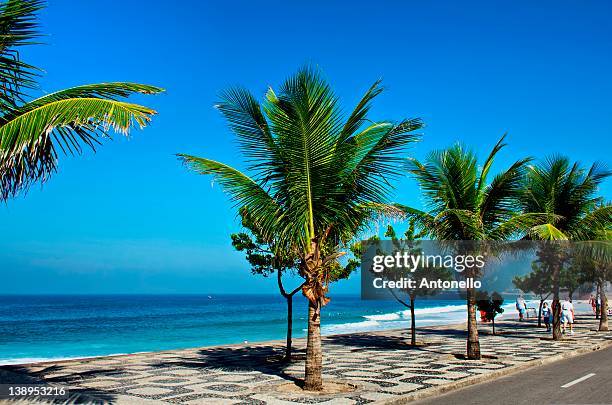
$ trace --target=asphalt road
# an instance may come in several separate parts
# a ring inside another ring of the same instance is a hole
[[[439,396],[415,402],[415,404],[457,405],[468,404],[472,405],[523,404],[535,405],[544,404],[612,404],[612,347],[534,368],[487,382],[468,387]]]

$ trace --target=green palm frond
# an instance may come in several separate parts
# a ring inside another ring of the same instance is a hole
[[[259,211],[259,215],[267,215],[267,232],[292,244],[295,250],[304,254],[309,250],[313,238],[330,247],[346,243],[378,215],[400,214],[394,207],[387,205],[390,179],[399,174],[400,167],[397,163],[405,146],[418,138],[411,132],[421,127],[420,120],[405,120],[398,123],[369,121],[368,116],[372,102],[381,92],[380,82],[374,83],[347,117],[343,114],[336,96],[329,85],[315,68],[304,68],[284,81],[277,91],[269,88],[261,104],[246,90],[236,88],[223,92],[217,106],[238,138],[240,149],[247,163],[249,188],[230,186],[228,191],[241,206],[259,200],[261,192],[274,203],[274,211]],[[217,168],[213,170],[207,162],[207,168],[199,173],[220,176]],[[265,218],[257,218],[258,223],[262,223]]]
[[[537,230],[543,231],[534,233],[534,238],[540,234],[545,238],[561,237],[556,231],[561,232],[565,238],[576,240],[587,240],[595,238],[599,231],[608,227],[611,221],[609,210],[598,195],[600,184],[609,177],[612,173],[599,163],[595,163],[587,171],[576,162],[572,164],[567,157],[553,155],[545,159],[537,165],[529,167],[527,171],[527,178],[526,187],[521,200],[523,212],[527,213],[542,212],[554,215],[560,219],[555,223],[544,225]]]
[[[262,160],[272,159],[276,154],[276,148],[275,141],[264,116],[260,105],[252,94],[243,88],[231,88],[221,93],[221,100],[217,103],[216,107],[223,115],[226,119],[231,129],[237,136],[242,151],[248,159],[254,162],[253,169],[256,169],[258,164]]]
[[[571,230],[566,231],[572,240],[596,240],[605,236],[609,233],[609,229],[612,228],[612,206],[609,202],[603,205],[598,206],[587,213],[579,220]]]
[[[8,0],[0,5],[0,109],[5,112],[9,111],[22,101],[26,90],[36,88],[36,79],[41,69],[39,69],[22,61],[16,47],[33,44],[35,38],[39,37],[36,14],[43,6],[43,1],[33,0]]]
[[[507,144],[503,143],[507,135],[508,134],[504,134],[499,140],[490,153],[485,162],[481,170],[480,177],[478,183],[478,190],[482,190],[485,187],[488,174],[493,164],[496,154]]]
[[[126,98],[134,94],[156,94],[165,91],[160,87],[142,84],[126,82],[110,82],[106,83],[89,84],[77,86],[51,93],[32,100],[22,106],[18,107],[15,111],[2,117],[0,123],[8,121],[13,117],[19,115],[36,108],[57,101],[79,98],[96,98],[114,100],[121,98]]]
[[[283,214],[273,197],[268,194],[263,188],[247,175],[229,166],[213,160],[201,158],[184,154],[177,154],[178,157],[188,169],[200,174],[213,176],[228,194],[235,203],[235,206],[245,210],[249,213],[251,220],[258,223],[259,229],[264,238],[271,239],[275,236],[270,231],[273,226],[269,223],[278,219]]]
[[[496,175],[489,185],[479,191],[481,197],[479,209],[482,221],[489,227],[493,227],[513,217],[519,209],[519,204],[523,191],[523,187],[525,179],[525,168],[532,158],[525,158],[519,160],[512,164],[510,168]]]
[[[348,139],[352,136],[362,127],[371,108],[373,100],[382,93],[383,89],[381,85],[381,80],[377,80],[368,90],[357,105],[346,121],[342,130],[340,137],[340,142]]]
[[[39,35],[38,30],[37,13],[45,4],[41,0],[8,0],[0,4],[0,202],[5,200],[21,191],[25,191],[34,182],[46,180],[56,169],[58,155],[60,151],[66,154],[79,154],[84,146],[94,149],[101,139],[110,135],[110,130],[126,135],[133,126],[143,127],[147,125],[155,111],[149,108],[117,100],[135,93],[152,94],[162,92],[161,88],[142,84],[121,82],[93,84],[74,87],[46,95],[27,102],[26,92],[37,87],[36,80],[39,70],[21,60],[18,48],[25,45],[36,44],[35,40]]]
[[[405,211],[428,236],[441,240],[492,240],[507,239],[511,234],[515,236],[526,233],[525,224],[533,224],[535,216],[517,218],[524,179],[524,167],[530,159],[521,159],[517,161],[506,170],[496,175],[491,182],[487,182],[487,178],[496,156],[504,146],[505,134],[495,145],[480,169],[473,152],[458,144],[447,149],[431,152],[424,163],[411,159],[407,165],[408,171],[412,173],[418,182],[424,195],[427,211],[424,212],[404,207]]]
[[[565,240],[569,239],[567,235],[561,230],[549,223],[533,226],[529,232],[533,239],[553,241]]]
[[[532,228],[546,224],[555,224],[560,218],[550,214],[540,213],[519,213],[515,212],[513,215],[504,221],[499,223],[495,228],[490,231],[490,240],[511,240],[517,238],[533,237],[534,233]]]
[[[109,136],[110,130],[126,135],[131,127],[136,126],[142,128],[148,124],[155,111],[149,108],[134,104],[109,99],[91,98],[61,98],[43,103],[39,100],[34,102],[34,107],[26,104],[4,121],[0,127],[0,174],[2,190],[0,200],[4,200],[29,186],[33,182],[44,180],[56,169],[58,149],[67,154],[77,154],[81,152],[83,144],[94,149],[103,137]]]

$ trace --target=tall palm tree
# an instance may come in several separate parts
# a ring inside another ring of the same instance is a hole
[[[117,100],[135,93],[151,94],[164,91],[157,87],[125,82],[83,85],[59,91],[28,101],[28,93],[37,87],[36,79],[40,73],[39,69],[22,61],[18,50],[21,46],[33,44],[39,34],[36,14],[43,6],[43,2],[38,0],[8,0],[0,5],[0,201],[4,201],[38,181],[43,181],[56,170],[58,153],[71,154],[80,153],[84,145],[93,149],[112,130],[126,135],[133,125],[143,127],[147,125],[155,111],[146,107]]]
[[[612,205],[604,203],[602,198],[598,195],[600,185],[612,172],[596,162],[587,170],[577,162],[571,163],[567,157],[559,156],[551,156],[537,165],[530,166],[527,172],[527,181],[522,200],[522,208],[525,213],[541,212],[548,213],[555,220],[534,227],[531,233],[533,238],[551,241],[560,240],[583,241],[596,240],[609,228],[612,221]],[[555,255],[558,260],[551,260],[552,267],[553,299],[553,339],[561,340],[559,290],[559,276],[564,254],[560,251]]]
[[[423,126],[418,118],[394,123],[385,121],[373,122],[367,118],[372,102],[382,91],[379,81],[372,85],[346,120],[341,112],[337,98],[329,85],[316,70],[304,68],[286,80],[277,93],[270,88],[261,104],[246,90],[234,87],[222,93],[218,108],[225,117],[237,138],[250,175],[217,161],[181,154],[180,159],[191,169],[202,174],[213,175],[239,208],[245,206],[259,225],[265,239],[271,236],[299,258],[299,271],[305,282],[302,291],[309,301],[308,315],[307,356],[305,368],[305,390],[322,390],[322,358],[320,328],[320,310],[329,301],[326,296],[330,273],[342,254],[341,250],[377,215],[398,212],[386,202],[391,188],[389,181],[400,173],[400,153],[406,145],[419,137],[411,133]]]
[[[519,159],[506,170],[498,174],[488,183],[488,176],[497,153],[504,147],[505,134],[494,147],[482,167],[478,166],[477,158],[474,153],[459,144],[444,150],[435,151],[429,154],[424,164],[414,159],[409,161],[408,170],[413,174],[420,185],[425,199],[426,211],[403,206],[404,211],[415,220],[427,236],[444,241],[454,240],[473,241],[506,240],[518,235],[523,229],[528,229],[535,215],[517,215],[518,203],[521,194],[525,167],[530,158]],[[476,359],[481,358],[476,319],[476,295],[474,289],[467,289],[466,296],[468,320],[467,358]]]
[[[612,280],[612,223],[609,223],[607,229],[597,236],[597,240],[581,243],[576,243],[572,252],[572,267],[576,271],[579,282],[592,284],[596,289],[597,293],[596,299],[600,299],[600,305],[596,305],[596,319],[599,319],[599,331],[608,331],[608,302],[605,287],[606,283]]]

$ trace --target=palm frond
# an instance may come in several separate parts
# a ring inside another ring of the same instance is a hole
[[[504,134],[498,141],[496,145],[493,148],[486,160],[482,168],[477,187],[480,192],[485,186],[487,177],[495,158],[496,154],[504,147],[508,144],[503,143],[507,135],[508,134]]]
[[[609,203],[595,208],[590,211],[575,223],[574,227],[570,230],[566,231],[571,237],[572,240],[582,241],[595,240],[606,234],[607,230],[612,227],[612,205]]]
[[[376,97],[382,93],[383,89],[381,85],[381,80],[376,80],[364,95],[346,121],[340,135],[340,143],[348,139],[355,134],[365,121],[370,110],[372,102]]]
[[[184,154],[177,154],[178,157],[188,169],[197,173],[207,175],[212,175],[214,179],[218,181],[234,202],[236,207],[247,210],[253,222],[257,223],[263,237],[268,240],[274,239],[279,240],[278,233],[282,232],[282,227],[275,225],[276,221],[282,218],[283,214],[280,208],[272,196],[269,195],[263,188],[252,179],[238,170],[217,161],[206,159]]]
[[[337,192],[337,168],[333,167],[335,146],[337,135],[342,127],[341,116],[336,97],[331,88],[316,72],[309,68],[304,68],[284,82],[278,94],[269,92],[264,108],[269,119],[271,130],[275,133],[277,142],[281,145],[278,171],[283,173],[274,186],[277,192],[277,199],[284,208],[292,223],[299,224],[294,230],[293,240],[302,238],[300,244],[308,245],[319,229],[326,229],[325,225],[338,209],[333,202],[337,200],[329,197]],[[304,227],[308,232],[303,232]]]
[[[492,228],[512,217],[517,212],[522,194],[525,177],[525,167],[527,163],[531,161],[531,157],[518,160],[514,163],[505,171],[496,175],[489,185],[480,190],[481,202],[479,208],[481,219],[487,228]]]
[[[532,228],[546,224],[553,224],[559,221],[560,217],[551,214],[543,213],[519,213],[515,212],[511,217],[499,223],[488,232],[488,239],[493,240],[511,240],[517,238],[533,236]]]
[[[25,105],[19,114],[14,115],[0,126],[0,173],[2,190],[0,200],[4,200],[29,186],[33,182],[46,179],[49,174],[55,171],[59,148],[64,154],[79,154],[82,150],[82,145],[94,148],[102,138],[108,136],[111,129],[122,134],[127,134],[131,127],[136,126],[142,128],[147,125],[155,111],[149,108],[134,104],[112,100],[96,98],[68,98],[41,104],[37,101],[35,107]]]
[[[23,100],[25,90],[36,88],[36,78],[40,70],[37,68],[22,61],[16,47],[32,44],[34,39],[39,36],[36,14],[43,6],[44,2],[36,0],[8,0],[0,5],[0,109],[5,112],[10,110]]]
[[[530,167],[527,172],[526,188],[521,200],[524,213],[536,212],[553,214],[560,218],[554,225],[565,237],[575,240],[589,240],[594,233],[606,227],[610,220],[610,212],[605,208],[598,209],[603,200],[598,195],[600,184],[612,174],[603,165],[595,163],[587,171],[577,162],[571,163],[567,157],[553,155],[545,159],[537,165]],[[543,237],[559,237],[555,232],[548,232],[544,228]],[[537,231],[534,236],[538,235]]]
[[[534,226],[529,230],[529,234],[535,239],[544,240],[554,241],[563,240],[569,240],[568,236],[562,231],[554,226],[553,224],[548,223],[545,224]]]
[[[399,174],[400,155],[406,145],[419,137],[411,132],[421,127],[421,120],[405,120],[398,123],[370,121],[368,117],[372,102],[382,91],[379,80],[373,84],[346,118],[340,108],[338,99],[318,70],[307,67],[285,80],[277,90],[269,89],[260,105],[247,90],[236,88],[223,92],[217,106],[238,138],[242,154],[246,159],[249,178],[273,200],[277,207],[275,213],[268,213],[268,218],[275,220],[276,239],[283,238],[291,243],[294,249],[303,256],[310,250],[313,239],[331,248],[348,242],[378,215],[397,213],[387,202],[390,179]],[[248,197],[234,190],[233,195],[241,201]],[[219,175],[209,167],[199,173]],[[261,193],[258,189],[240,189],[245,193]]]
[[[518,211],[524,177],[524,168],[529,158],[517,160],[509,169],[496,175],[491,182],[487,184],[487,178],[497,153],[504,147],[505,134],[495,145],[483,165],[479,170],[475,154],[458,143],[446,149],[431,152],[424,163],[412,159],[408,163],[407,168],[414,176],[418,182],[424,195],[428,217],[421,213],[416,216],[418,224],[428,235],[440,240],[495,240],[526,231],[520,225],[526,221],[513,220]]]

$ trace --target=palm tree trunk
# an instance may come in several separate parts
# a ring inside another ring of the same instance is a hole
[[[553,318],[552,327],[553,325],[553,340],[561,340],[562,336],[561,331],[561,323],[560,318],[561,310],[560,299],[560,295],[559,274],[560,270],[559,266],[555,262],[552,276],[553,290],[552,312]]]
[[[600,281],[600,291],[601,297],[600,314],[599,331],[609,331],[608,322],[608,315],[607,311],[608,301],[605,290],[603,281]]]
[[[561,314],[560,301],[557,293],[553,299],[551,307],[552,311],[552,320],[553,340],[561,340],[562,336],[561,331],[561,323],[560,316]]]
[[[292,307],[293,295],[286,296],[287,304],[287,330],[286,339],[285,360],[287,361],[291,361],[292,349]]]
[[[492,322],[492,334],[494,335],[496,334],[495,329],[495,317],[493,317]]]
[[[479,360],[481,357],[479,340],[478,335],[477,323],[476,316],[476,311],[475,292],[473,288],[467,288],[467,301],[468,323],[467,325],[468,329],[467,354],[467,358],[473,360]]]
[[[410,303],[411,323],[411,344],[412,346],[416,346],[416,336],[415,315],[415,309],[414,304],[415,300],[413,296],[411,294],[410,299]]]
[[[541,317],[543,304],[544,303],[544,299],[541,298],[540,300],[538,314],[538,327],[541,327],[542,315]]]
[[[323,387],[322,378],[322,352],[320,326],[320,304],[313,303],[309,301],[308,314],[307,348],[305,370],[305,380],[304,389],[311,391],[321,391]]]

